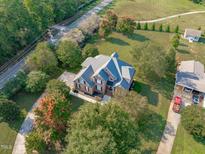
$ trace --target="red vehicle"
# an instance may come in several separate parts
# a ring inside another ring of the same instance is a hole
[[[174,98],[174,103],[173,108],[172,108],[174,112],[179,113],[180,111],[181,106],[182,102],[182,101],[181,97],[177,96]]]

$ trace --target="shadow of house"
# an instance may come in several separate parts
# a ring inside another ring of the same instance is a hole
[[[140,82],[136,82],[134,83],[135,85],[134,91],[135,91],[137,92],[143,96],[147,97],[148,101],[148,103],[156,106],[158,104],[159,98],[158,93],[154,91],[152,91],[150,86],[144,83]]]
[[[127,46],[130,44],[120,39],[112,37],[110,37],[106,39],[108,41],[112,43],[113,44],[119,45],[122,46]]]
[[[136,41],[143,42],[144,42],[149,40],[151,40],[143,35],[141,35],[137,33],[133,33],[133,34],[128,35],[128,38]]]

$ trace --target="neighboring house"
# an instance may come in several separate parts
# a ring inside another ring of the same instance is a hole
[[[193,103],[198,104],[205,105],[205,102],[203,102],[205,93],[205,80],[204,65],[201,63],[197,61],[182,61],[178,68],[178,70],[176,76],[175,91],[175,95],[177,95],[181,96],[184,101],[185,106],[186,105],[190,105]]]
[[[184,38],[188,40],[190,41],[188,42],[195,42],[193,41],[198,42],[202,34],[202,31],[193,29],[185,29]]]
[[[113,53],[110,57],[105,55],[99,55],[93,58],[94,57],[89,57],[80,65],[83,67],[81,71],[77,74],[74,80],[74,90],[80,92],[93,96],[98,96],[102,97],[106,95],[112,96],[117,88],[123,89],[125,90],[129,90],[133,82],[133,78],[135,73],[135,71],[134,67],[119,59],[119,57],[117,53]]]

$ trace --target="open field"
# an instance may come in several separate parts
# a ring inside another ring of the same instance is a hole
[[[193,136],[188,133],[183,127],[182,125],[179,125],[177,132],[177,134],[172,151],[172,154],[204,154],[205,149],[205,145],[194,140]]]
[[[109,7],[116,11],[118,15],[123,16],[131,16],[135,18],[137,20],[143,20],[154,19],[167,16],[176,14],[181,13],[192,11],[203,10],[205,9],[205,7],[204,5],[194,4],[192,1],[188,0],[114,0],[113,4]]]

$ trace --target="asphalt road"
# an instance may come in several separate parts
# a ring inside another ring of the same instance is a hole
[[[66,26],[58,26],[59,29],[63,29],[52,39],[54,40],[48,40],[52,42],[56,42],[60,40],[62,38],[63,34],[63,33],[70,32],[68,31],[74,28],[77,28],[83,20],[87,19],[89,17],[93,14],[100,12],[105,7],[113,1],[111,0],[102,0],[102,2],[100,3],[95,7],[89,11],[72,23]],[[25,60],[27,58],[22,59],[17,63],[8,69],[2,74],[0,76],[0,89],[2,89],[7,81],[12,78],[15,77],[18,72],[22,69],[25,64]]]

